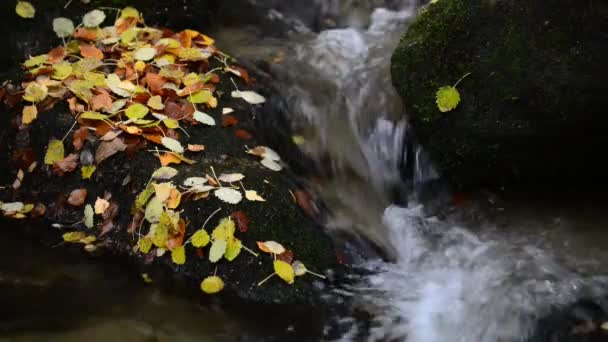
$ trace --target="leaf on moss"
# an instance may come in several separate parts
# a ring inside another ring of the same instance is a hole
[[[191,242],[193,246],[198,248],[205,247],[210,241],[210,237],[208,233],[203,229],[201,229],[194,233],[194,234],[191,239]]]
[[[263,251],[264,252],[272,254],[281,254],[287,250],[280,243],[273,241],[259,242],[258,240],[257,244],[259,249]]]
[[[231,262],[235,259],[237,258],[241,251],[242,247],[242,243],[239,239],[233,238],[228,241],[224,255],[225,259]]]
[[[152,240],[148,237],[141,237],[138,241],[138,249],[144,254],[148,254],[152,247]]]
[[[167,137],[163,137],[161,140],[162,145],[172,151],[180,154],[184,152],[184,149],[180,142],[172,138]]]
[[[64,146],[62,141],[58,140],[50,140],[45,156],[44,162],[48,165],[52,165],[56,162],[63,160],[64,156]]]
[[[217,262],[222,258],[226,251],[227,246],[227,242],[224,240],[219,239],[214,241],[213,242],[209,252],[209,261],[213,263]]]
[[[441,112],[449,112],[457,107],[460,101],[460,94],[456,88],[451,86],[440,87],[436,94],[436,103],[438,107]]]
[[[282,279],[289,284],[293,284],[294,282],[295,275],[293,267],[289,264],[283,261],[279,260],[275,260],[273,263],[274,269],[277,275]]]
[[[209,126],[215,126],[216,122],[214,118],[207,114],[199,111],[195,111],[193,115],[194,120]]]
[[[224,287],[224,283],[220,277],[216,276],[211,276],[206,278],[202,281],[200,286],[202,291],[206,293],[207,294],[215,294],[221,292]]]
[[[18,1],[15,8],[15,11],[20,17],[28,19],[34,18],[36,10],[35,8],[30,2],[26,1]]]
[[[233,204],[238,204],[242,199],[242,195],[240,191],[234,189],[223,187],[224,188],[217,189],[214,193],[215,196],[222,201],[226,203]]]
[[[173,263],[178,264],[176,265],[181,265],[185,264],[186,260],[185,248],[184,246],[180,246],[175,248],[171,251],[171,256]]]

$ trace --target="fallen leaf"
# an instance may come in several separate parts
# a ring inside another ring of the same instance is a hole
[[[170,183],[163,183],[159,184],[153,184],[156,197],[159,201],[164,203],[168,199],[170,195],[171,189],[174,186]]]
[[[239,123],[238,119],[234,116],[230,115],[227,115],[222,117],[222,127],[230,127],[235,126]]]
[[[84,222],[85,226],[89,228],[93,228],[94,226],[94,212],[93,207],[89,204],[88,203],[85,207],[84,212]]]
[[[166,166],[172,164],[180,164],[182,161],[171,153],[164,153],[159,156],[159,160],[160,160],[162,166]]]
[[[97,38],[97,31],[82,27],[77,29],[76,29],[73,34],[74,38],[81,39],[87,41],[95,41]]]
[[[263,202],[267,201],[264,198],[257,194],[257,192],[252,190],[246,190],[245,193],[245,197],[250,201],[254,201]]]
[[[162,101],[162,97],[158,95],[154,95],[156,96],[152,96],[147,102],[147,106],[153,109],[158,110],[163,110],[165,106],[164,105]]]
[[[307,271],[306,267],[303,263],[299,261],[294,261],[296,262],[293,262],[292,266],[294,270],[295,275],[298,276],[303,276]]]
[[[187,147],[188,150],[192,152],[198,152],[206,150],[204,145],[200,145],[194,144],[195,145],[188,144]]]
[[[289,284],[293,284],[295,276],[293,267],[289,264],[283,261],[279,260],[275,260],[273,263],[274,269],[277,275],[282,279]]]
[[[224,256],[225,259],[231,262],[237,258],[241,251],[242,247],[242,243],[239,239],[233,238],[228,241]]]
[[[72,143],[76,151],[78,151],[82,149],[87,138],[88,138],[89,130],[87,127],[80,127],[78,130],[74,131],[73,135],[72,136]]]
[[[214,240],[210,249],[209,254],[209,261],[213,263],[217,262],[222,258],[226,251],[227,246],[227,242],[224,240]]]
[[[240,191],[224,187],[224,188],[217,189],[214,193],[215,196],[222,201],[226,203],[233,204],[238,204],[242,199],[242,195]]]
[[[98,95],[95,95],[89,102],[93,111],[98,111],[103,109],[103,110],[107,112],[111,112],[113,109],[113,103],[112,99],[109,94],[105,91],[101,91]]]
[[[99,60],[103,60],[104,59],[104,55],[102,51],[98,49],[94,46],[90,44],[88,44],[84,43],[80,45],[80,53],[83,57],[88,58],[94,58]]]
[[[169,180],[176,176],[179,172],[175,169],[170,167],[161,167],[153,173],[151,177],[152,179],[161,180]]]
[[[118,130],[114,131],[109,131],[103,135],[100,139],[102,141],[110,141],[114,139],[120,135],[121,133],[122,135],[122,131]]]
[[[61,160],[55,162],[52,166],[53,172],[58,175],[62,176],[67,173],[71,172],[75,170],[79,164],[79,156],[76,154],[70,154]]]
[[[177,153],[183,153],[184,149],[180,143],[180,142],[172,138],[167,137],[163,137],[161,140],[162,145],[169,149],[170,150]]]
[[[168,209],[176,209],[179,205],[181,201],[181,192],[175,188],[174,187],[170,189],[170,194],[166,204]]]
[[[138,240],[138,244],[137,245],[139,250],[144,254],[148,254],[151,249],[153,244],[151,239],[148,237],[142,237]]]
[[[184,265],[186,261],[186,257],[185,250],[184,246],[180,246],[172,250],[171,254],[172,262],[178,265]]]
[[[238,173],[230,173],[228,174],[221,174],[218,178],[219,180],[223,182],[232,183],[240,181],[246,177],[242,174]]]
[[[222,114],[225,115],[229,114],[235,111],[231,108],[226,108],[228,107],[222,109]]]
[[[86,237],[86,234],[84,232],[76,231],[75,232],[71,232],[65,233],[62,235],[63,240],[66,242],[79,242]]]
[[[118,152],[126,151],[127,146],[122,139],[117,138],[110,141],[105,141],[101,142],[95,153],[95,163],[99,164],[106,159],[110,157]]]
[[[55,64],[61,62],[62,62],[67,55],[66,50],[63,46],[60,45],[53,49],[49,51],[48,55],[49,55],[48,63]],[[65,63],[70,66],[70,74],[71,72],[71,66],[69,63]],[[71,36],[71,31],[70,34]]]
[[[18,1],[15,8],[15,11],[20,17],[28,19],[34,18],[36,12],[35,8],[30,2],[26,1]]]
[[[210,241],[210,237],[208,233],[203,229],[201,229],[196,232],[195,232],[191,238],[191,242],[193,246],[198,248],[203,247],[205,247]]]
[[[276,152],[270,148],[265,146],[258,146],[256,147],[248,150],[247,153],[250,154],[255,155],[264,159],[266,158],[275,161],[280,161],[281,159],[277,152]]]
[[[247,102],[251,104],[261,104],[265,102],[266,101],[264,97],[255,92],[251,91],[232,91],[231,96],[234,98],[241,98]]]
[[[102,198],[97,197],[94,207],[95,211],[95,214],[101,215],[102,214],[110,207],[110,203],[106,200]]]
[[[229,218],[223,218],[220,222],[217,227],[215,227],[212,233],[213,240],[223,240],[227,241],[233,238],[235,231],[236,227],[234,222]]]
[[[157,198],[156,197],[152,197],[152,198],[148,203],[146,207],[145,214],[145,218],[151,223],[158,223],[160,220],[160,218],[163,213],[163,203]]]
[[[92,165],[84,165],[82,166],[81,171],[82,179],[90,179],[92,175],[95,171],[96,170],[96,166],[91,164]]]
[[[73,206],[78,207],[79,207],[85,204],[86,199],[87,195],[87,190],[85,189],[76,189],[71,192],[68,198],[68,203]]]
[[[263,158],[261,162],[262,165],[271,170],[276,172],[281,171],[283,167],[276,161],[270,158]]]
[[[140,61],[149,61],[153,59],[156,56],[157,52],[155,48],[149,47],[144,47],[135,51],[133,58]]]
[[[251,140],[253,137],[249,132],[243,129],[239,129],[234,132],[234,134],[235,136],[241,139],[246,140]]]
[[[239,210],[234,212],[230,215],[231,219],[235,222],[235,224],[239,231],[244,233],[248,231],[249,220],[245,213],[244,212]]]
[[[287,249],[282,253],[278,255],[276,255],[276,259],[279,260],[281,260],[287,263],[291,264],[293,260],[293,253],[291,250]]]
[[[138,103],[136,103],[128,107],[125,113],[128,118],[133,119],[142,119],[147,115],[149,111],[148,107]]]
[[[284,253],[286,249],[279,243],[274,241],[259,242],[258,240],[257,244],[259,249],[267,253],[274,254],[278,255]]]
[[[105,13],[101,10],[95,9],[85,14],[83,18],[83,24],[85,27],[92,28],[99,26],[105,19],[106,17]]]
[[[193,116],[194,120],[195,120],[206,125],[213,126],[217,125],[216,124],[215,119],[209,115],[205,113],[196,110]]]
[[[457,107],[461,99],[460,94],[456,88],[451,86],[446,86],[438,89],[436,93],[436,102],[438,109],[442,112],[449,112]]]
[[[34,121],[37,118],[38,112],[36,105],[31,105],[29,106],[24,106],[22,113],[22,124],[27,125]]]
[[[48,95],[48,88],[44,85],[39,83],[33,82],[28,85],[25,90],[23,97],[24,100],[31,102],[37,103],[43,101]]]
[[[202,291],[206,293],[207,294],[215,294],[221,292],[224,287],[224,283],[220,277],[216,276],[211,276],[206,278],[202,281],[200,286]]]

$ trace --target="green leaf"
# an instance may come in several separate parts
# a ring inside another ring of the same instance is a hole
[[[48,93],[48,89],[45,85],[37,83],[32,83],[26,87],[23,97],[24,100],[36,103],[43,101],[47,97]]]
[[[53,65],[53,70],[54,68],[53,74],[50,76],[54,79],[59,80],[64,80],[70,76],[72,74],[73,70],[72,65],[68,62],[64,62]]]
[[[460,95],[458,91],[455,87],[450,86],[440,87],[436,94],[436,102],[438,107],[441,112],[449,112],[457,107],[460,101]]]
[[[96,170],[96,166],[91,164],[92,165],[86,165],[82,166],[81,171],[82,175],[82,179],[89,179],[93,176],[92,175]]]
[[[85,111],[87,112],[83,112],[80,116],[81,119],[96,120],[104,120],[108,118],[107,115],[102,114],[98,112],[90,111]]]
[[[231,262],[235,259],[237,258],[241,251],[242,247],[242,243],[239,239],[233,238],[228,241],[226,249],[224,256],[227,260]]]
[[[85,207],[84,214],[84,224],[89,228],[93,228],[94,226],[94,212],[93,207],[89,204],[88,203]]]
[[[215,240],[212,245],[209,252],[209,258],[210,262],[215,263],[219,261],[225,253],[226,251],[227,246],[227,242],[224,240]]]
[[[223,218],[220,222],[218,226],[212,231],[212,236],[214,240],[224,240],[226,241],[233,238],[235,231],[236,227],[234,221],[228,218]]]
[[[138,29],[136,28],[130,28],[122,33],[121,36],[121,42],[126,45],[130,43],[136,39],[138,33]]]
[[[191,242],[193,246],[198,248],[205,247],[210,241],[210,237],[208,233],[203,229],[201,229],[194,233],[194,234],[191,238]]]
[[[51,165],[55,163],[64,159],[65,155],[63,142],[59,140],[50,140],[45,156],[44,162],[48,165]]]
[[[154,195],[155,191],[154,185],[157,183],[150,183],[137,197],[135,203],[135,208],[137,209],[141,209],[145,206],[152,195]]]
[[[183,246],[179,246],[172,250],[171,255],[172,260],[175,264],[180,265],[181,265],[185,264],[186,260],[185,247]]]
[[[138,240],[138,247],[140,251],[144,254],[148,254],[152,246],[152,240],[148,237],[143,237]]]
[[[189,97],[189,101],[194,104],[201,104],[209,102],[209,100],[213,97],[211,92],[207,90],[201,90],[190,95]]]
[[[24,1],[18,1],[16,5],[15,11],[20,17],[28,19],[33,18],[34,18],[35,14],[36,11],[34,7],[30,2]]]
[[[221,291],[224,287],[224,283],[220,277],[216,276],[209,276],[202,281],[200,286],[202,291],[206,293],[207,294],[215,294]]]
[[[133,119],[142,119],[147,115],[149,111],[148,107],[138,103],[136,103],[127,108],[125,113],[128,118]]]

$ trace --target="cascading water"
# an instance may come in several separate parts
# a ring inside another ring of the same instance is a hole
[[[419,342],[524,341],[534,328],[536,320],[554,308],[571,303],[582,297],[594,299],[600,303],[607,290],[608,279],[597,267],[588,269],[575,257],[563,258],[554,254],[552,247],[542,244],[546,230],[525,220],[515,220],[515,224],[523,226],[501,230],[491,223],[482,222],[473,230],[448,217],[441,220],[427,217],[411,186],[438,178],[423,152],[409,139],[407,121],[399,116],[404,111],[391,83],[389,72],[390,56],[400,36],[415,13],[418,4],[414,1],[392,2],[392,10],[371,5],[362,11],[341,13],[340,9],[353,4],[348,1],[325,1],[321,7],[324,15],[328,10],[337,22],[355,24],[349,27],[323,30],[316,35],[298,25],[286,59],[272,67],[273,76],[285,86],[279,87],[288,103],[294,130],[306,136],[306,142],[302,148],[332,176],[322,181],[319,191],[334,215],[329,225],[363,236],[377,244],[395,258],[394,264],[377,260],[361,265],[373,275],[356,277],[352,286],[336,290],[334,295],[351,297],[356,308],[371,314],[371,331],[361,334],[356,323],[341,339],[347,341],[356,338],[373,341],[405,340]],[[395,190],[410,201],[406,208],[395,205]],[[297,18],[273,10],[272,17],[297,22]],[[410,184],[405,184],[404,165],[411,166]],[[560,226],[559,232],[575,240],[569,227]]]

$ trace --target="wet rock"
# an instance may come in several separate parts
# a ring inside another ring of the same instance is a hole
[[[565,0],[539,1],[441,0],[424,8],[402,39],[392,58],[392,79],[404,101],[418,138],[431,155],[440,173],[455,186],[471,188],[486,186],[496,188],[504,186],[562,188],[571,186],[579,189],[592,184],[608,185],[605,175],[607,170],[594,151],[606,150],[608,143],[605,128],[608,123],[605,79],[607,75],[604,62],[608,47],[606,36],[608,7],[605,2]],[[457,85],[463,100],[453,112],[440,113],[435,102],[435,93],[439,87],[451,85],[468,72],[470,76]]]

